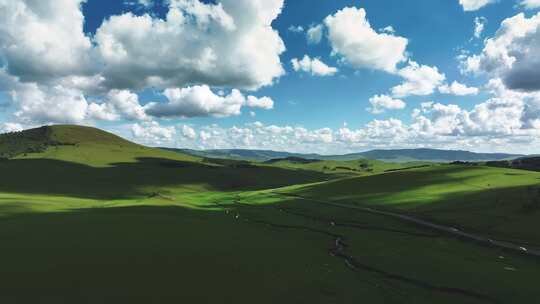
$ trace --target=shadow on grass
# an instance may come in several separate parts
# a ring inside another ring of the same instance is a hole
[[[145,303],[224,303],[252,303],[254,298],[259,303],[302,303],[288,297],[300,296],[309,303],[329,303],[320,299],[320,292],[316,284],[327,271],[319,271],[306,261],[306,255],[320,264],[333,260],[325,251],[332,240],[325,236],[311,235],[307,239],[305,231],[283,231],[237,219],[233,215],[222,212],[175,207],[156,207],[144,206],[86,209],[36,214],[20,214],[10,216],[9,220],[0,220],[0,239],[2,243],[0,287],[0,302],[5,296],[17,295],[16,299],[26,296],[60,295],[64,297],[77,297],[72,303],[89,303],[94,301],[80,301],[89,297],[119,295],[152,296],[157,298]],[[312,277],[305,274],[308,266],[316,272]],[[38,300],[33,303],[63,303],[55,301]],[[328,282],[335,282],[340,276],[336,273]],[[182,299],[171,301],[169,297]],[[355,282],[342,282],[351,285]]]
[[[447,166],[448,167],[439,167],[434,170],[430,169],[423,169],[407,171],[399,171],[369,176],[364,176],[341,180],[332,181],[321,185],[317,185],[301,189],[300,194],[311,197],[330,197],[334,200],[356,200],[360,202],[374,197],[400,193],[400,192],[413,191],[428,186],[435,186],[450,183],[464,183],[468,180],[477,176],[482,176],[485,172],[473,172],[476,168]],[[452,174],[465,172],[463,170],[469,170],[474,173],[469,174],[466,176],[452,176]]]
[[[248,303],[264,294],[259,303],[312,303],[349,303],[323,297],[320,282],[324,277],[324,290],[332,290],[334,295],[344,294],[343,299],[366,298],[372,303],[380,303],[380,293],[367,294],[357,287],[367,279],[385,285],[390,279],[392,288],[398,287],[409,297],[423,299],[423,293],[433,293],[433,286],[455,286],[476,291],[477,285],[455,280],[451,262],[431,266],[436,272],[430,271],[417,275],[417,270],[401,257],[395,258],[389,263],[374,249],[369,249],[371,238],[380,238],[384,232],[388,244],[404,236],[412,248],[422,248],[436,236],[416,238],[412,227],[398,226],[410,232],[403,234],[388,230],[382,231],[367,227],[374,224],[388,229],[386,221],[375,218],[363,218],[368,223],[350,223],[341,227],[342,216],[349,217],[349,212],[334,208],[308,205],[299,206],[287,201],[276,209],[269,206],[251,208],[247,206],[234,206],[230,213],[174,207],[153,207],[149,206],[84,209],[56,213],[13,215],[9,221],[0,221],[0,240],[3,244],[0,283],[3,296],[17,293],[34,295],[55,294],[78,297],[80,302],[81,295],[101,296],[114,294],[173,296],[190,303],[214,303],[229,299],[236,303]],[[346,250],[359,257],[358,261],[371,265],[354,276],[345,263],[328,253],[328,249],[335,241],[334,233],[343,233],[352,246]],[[438,303],[484,303],[475,301],[467,302],[467,297],[436,291],[439,299],[449,299]],[[486,283],[480,290],[498,289]],[[330,219],[338,221],[335,228],[327,223]],[[441,279],[441,273],[451,275],[453,279]],[[422,278],[428,285],[417,284]],[[42,303],[59,303],[52,301],[34,301]],[[241,214],[240,219],[235,218],[236,211]],[[427,300],[414,303],[434,303]],[[289,298],[296,295],[304,300]],[[529,291],[533,283],[526,283]],[[354,235],[363,235],[358,240]],[[387,303],[402,303],[397,300]]]
[[[264,189],[318,181],[329,178],[321,173],[264,166],[220,166],[158,158],[139,158],[135,163],[116,163],[108,167],[93,167],[80,164],[56,160],[40,159],[19,159],[0,162],[0,192],[30,194],[38,194],[61,195],[83,198],[106,199],[132,198],[148,195],[148,190],[142,190],[147,187],[154,188],[173,186],[204,185],[210,190],[223,191],[254,190]]]
[[[392,173],[333,182],[302,189],[297,193],[301,196],[333,201],[351,205],[374,206],[378,209],[410,214],[414,216],[434,223],[461,228],[467,231],[491,236],[505,240],[520,243],[533,244],[536,248],[540,243],[540,231],[534,228],[534,223],[540,221],[540,185],[521,185],[502,187],[491,187],[489,177],[485,179],[485,185],[477,182],[471,184],[469,180],[487,174],[482,168],[442,167],[435,171],[425,170]],[[499,173],[510,179],[520,178],[520,172]],[[469,169],[468,174],[460,175],[453,173],[462,173]],[[533,181],[532,176],[527,182]],[[430,189],[423,190],[428,185]]]

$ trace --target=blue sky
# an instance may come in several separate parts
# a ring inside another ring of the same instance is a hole
[[[5,33],[0,35],[0,130],[11,131],[44,124],[75,123],[100,127],[145,144],[197,148],[258,148],[306,152],[341,153],[378,148],[424,147],[512,152],[527,149],[532,153],[539,153],[540,104],[535,83],[525,89],[522,67],[538,65],[537,54],[525,51],[538,47],[537,15],[540,2],[533,0],[356,0],[244,0],[240,1],[156,0],[109,1],[103,0],[63,0],[40,6],[24,0],[15,0],[12,4],[0,5],[0,15],[11,16],[19,8],[19,16],[0,24]],[[327,68],[336,68],[337,72],[321,72],[293,66],[292,59],[302,60],[307,54],[309,66],[315,58]],[[307,30],[316,26],[323,30],[320,43],[308,43]],[[514,29],[530,28],[525,34],[504,34],[503,23]],[[29,42],[30,30],[38,30],[43,41]],[[167,14],[173,11],[184,17],[176,24]],[[510,54],[505,57],[490,53],[490,42],[500,54]],[[387,53],[389,58],[374,58],[369,55]],[[475,23],[484,26],[475,37]],[[50,16],[67,22],[55,25]],[[70,40],[61,48],[50,45]],[[400,41],[406,41],[403,50],[399,52]],[[261,16],[272,21],[266,25]],[[328,17],[337,22],[328,24]],[[401,57],[392,62],[391,56]],[[391,25],[392,31],[383,31]]]

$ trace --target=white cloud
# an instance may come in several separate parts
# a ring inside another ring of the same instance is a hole
[[[221,96],[215,93],[206,85],[182,88],[168,89],[164,91],[164,96],[168,98],[168,103],[149,103],[146,107],[146,113],[152,116],[161,117],[190,117],[205,116],[224,117],[228,116],[239,115],[243,106],[256,107],[267,109],[273,108],[273,102],[269,97],[258,98],[251,96],[246,97],[239,91],[234,88],[228,96]]]
[[[182,128],[182,135],[187,138],[192,140],[197,138],[197,136],[196,132],[192,127],[185,125],[183,125]]]
[[[476,38],[480,38],[485,28],[486,22],[487,24],[487,19],[484,17],[475,17],[474,22],[474,37]]]
[[[459,0],[459,4],[463,7],[464,11],[475,11],[487,5],[495,2],[497,0]]]
[[[386,33],[377,33],[371,26],[369,22],[366,18],[366,12],[363,8],[347,7],[325,18],[324,23],[328,29],[328,38],[332,47],[334,54],[339,54],[348,62],[355,67],[360,68],[367,68],[392,72],[396,71],[396,65],[407,59],[406,50],[408,40],[405,38]]]
[[[146,123],[146,128],[140,125],[137,130],[140,137],[148,141],[157,140],[150,145],[164,145],[204,149],[225,148],[267,149],[309,153],[338,153],[355,152],[376,148],[411,148],[426,147],[450,149],[465,149],[477,151],[495,151],[521,153],[525,151],[540,151],[540,93],[521,93],[506,89],[501,80],[493,80],[487,85],[492,97],[468,110],[463,109],[457,105],[432,102],[426,102],[412,112],[412,120],[409,124],[397,119],[373,120],[357,129],[352,129],[346,126],[335,130],[328,128],[310,129],[299,126],[289,126],[266,125],[259,122],[228,128],[212,125],[189,129],[179,126],[177,131],[169,129],[164,130],[156,123]],[[155,130],[150,133],[147,129]],[[153,133],[162,134],[158,136]]]
[[[398,98],[405,97],[412,95],[416,95],[423,96],[432,94],[438,86],[442,85],[442,84],[446,78],[444,74],[439,73],[438,68],[424,65],[420,65],[416,62],[410,61],[408,65],[396,72],[398,75],[405,79],[401,85],[396,86],[391,89],[393,96]]]
[[[394,34],[396,32],[393,26],[387,26],[383,28],[378,31],[388,33],[390,34]]]
[[[297,25],[292,25],[287,29],[291,32],[296,33],[303,33],[305,29],[304,28],[303,26]]]
[[[272,99],[268,97],[266,97],[258,98],[254,96],[248,96],[246,99],[246,106],[251,107],[264,109],[269,110],[273,109],[274,105],[274,103]]]
[[[528,9],[533,9],[540,8],[540,0],[522,0],[519,4]]]
[[[540,110],[540,94],[519,93],[507,90],[500,80],[491,80],[489,86],[492,90],[493,97],[477,105],[470,111],[464,110],[456,105],[446,105],[431,103],[423,105],[422,109],[415,112],[415,122],[413,126],[417,130],[429,135],[441,135],[475,137],[498,137],[503,138],[515,136],[534,136],[539,133]]]
[[[272,28],[271,23],[281,12],[284,0],[219,0],[217,4],[203,3],[197,0],[172,0],[165,19],[154,18],[149,15],[136,16],[131,13],[111,17],[104,22],[97,31],[95,39],[105,64],[104,75],[108,87],[136,89],[151,86],[163,88],[170,87],[180,87],[198,83],[213,86],[224,86],[254,89],[273,84],[274,80],[284,74],[279,55],[286,49],[277,31]]]
[[[372,107],[367,110],[374,114],[379,114],[384,112],[387,110],[397,110],[406,108],[406,103],[403,101],[398,99],[394,99],[389,96],[385,95],[376,95],[368,99]]]
[[[140,143],[155,146],[172,143],[176,134],[176,130],[174,127],[170,127],[162,126],[158,123],[154,121],[150,121],[148,122],[138,123],[131,125],[131,131],[133,139]]]
[[[116,121],[120,119],[120,117],[113,107],[105,103],[92,103],[88,105],[87,112],[87,118],[94,120],[105,121]]]
[[[473,87],[469,87],[456,81],[454,81],[450,86],[446,84],[443,85],[438,88],[439,92],[443,94],[447,94],[459,96],[474,95],[478,94],[479,90],[478,88]]]
[[[36,123],[40,124],[57,123],[82,123],[87,117],[88,102],[84,96],[80,91],[60,86],[50,87],[41,87],[36,84],[27,84],[19,86],[17,90],[12,91],[12,98],[17,107],[15,115],[19,121],[26,123]]]
[[[487,73],[502,78],[506,86],[511,89],[527,91],[535,91],[540,90],[540,13],[526,19],[525,14],[521,13],[513,17],[504,20],[494,37],[487,39],[483,50],[480,54],[470,56],[465,58],[462,63],[464,72],[481,73]]]
[[[136,0],[137,4],[142,6],[146,8],[149,8],[155,5],[154,0]]]
[[[77,75],[89,75],[94,71],[95,63],[92,53],[93,48],[90,38],[86,36],[83,31],[84,17],[80,8],[82,0],[31,1],[27,0],[5,0],[0,2],[0,56],[7,64],[9,74],[18,77],[23,81],[32,81],[45,82],[58,77]]]
[[[302,71],[310,74],[314,76],[331,76],[337,73],[338,69],[334,67],[331,67],[327,65],[318,58],[310,58],[307,54],[300,60],[296,58],[291,60],[291,62],[295,71]]]
[[[87,123],[91,120],[103,120],[112,121],[121,119],[134,120],[143,120],[147,119],[144,109],[139,103],[137,95],[128,91],[111,90],[104,98],[103,101],[88,101],[81,90],[60,85],[53,86],[41,85],[34,83],[22,83],[16,82],[11,85],[10,95],[15,109],[14,115],[18,120],[27,124],[34,124],[68,123],[79,124]]]
[[[312,26],[307,30],[306,35],[308,43],[313,44],[319,44],[323,38],[323,34],[324,28],[322,24]]]
[[[8,122],[4,123],[1,123],[0,126],[0,133],[5,133],[22,131],[24,128],[21,124],[17,123],[13,123]]]
[[[144,120],[148,119],[144,108],[140,105],[138,95],[131,92],[127,90],[111,90],[106,96],[105,104],[104,105],[108,107],[110,112],[122,117],[123,119],[132,120]]]

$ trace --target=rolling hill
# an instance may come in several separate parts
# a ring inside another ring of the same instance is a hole
[[[296,157],[308,159],[321,159],[321,155],[315,154],[306,154],[282,152],[267,150],[257,150],[235,149],[209,150],[178,149],[170,148],[162,148],[162,149],[179,152],[201,157],[214,158],[257,161],[262,162],[274,159],[280,159],[292,157]]]
[[[540,236],[535,228],[540,210],[537,172],[473,165],[428,164],[422,162],[397,164],[367,159],[343,161],[309,159],[289,156],[266,163],[208,158],[141,146],[94,128],[71,126],[51,126],[0,136],[0,148],[4,156],[0,163],[0,238],[3,247],[0,256],[0,300],[4,303],[119,303],[164,303],[353,303],[364,301],[370,303],[526,303],[540,295],[535,281],[540,269],[537,259],[524,253],[482,244],[361,208],[407,214],[500,240],[511,241],[531,249],[540,244]]]
[[[209,150],[170,149],[164,148],[169,150],[201,157],[221,158],[230,159],[244,159],[263,162],[275,159],[280,159],[292,157],[297,157],[307,159],[314,159],[344,161],[363,159],[381,160],[391,162],[407,162],[418,161],[441,162],[466,161],[493,161],[513,159],[524,156],[522,155],[499,153],[476,153],[467,151],[451,150],[425,149],[409,149],[387,150],[373,150],[364,152],[340,155],[330,155],[308,154],[281,152],[265,150],[243,150],[239,149]]]

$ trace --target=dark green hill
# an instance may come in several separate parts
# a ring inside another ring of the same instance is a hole
[[[534,157],[527,157],[519,158],[514,160],[500,161],[495,161],[487,162],[487,166],[496,167],[509,168],[526,170],[533,171],[540,171],[540,159],[539,155]]]

